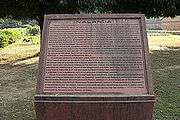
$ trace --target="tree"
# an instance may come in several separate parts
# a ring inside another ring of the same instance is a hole
[[[180,0],[176,0],[176,14],[179,15],[180,15]]]
[[[44,15],[47,14],[65,14],[86,13],[98,13],[96,12],[103,13],[143,13],[148,17],[174,17],[177,13],[180,14],[179,8],[180,4],[179,0],[1,0],[0,3],[0,18],[8,16],[10,16],[16,19],[33,19],[37,20],[39,24],[41,29],[42,29],[43,25]]]

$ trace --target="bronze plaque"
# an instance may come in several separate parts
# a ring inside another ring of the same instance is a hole
[[[115,94],[149,94],[149,81],[147,56],[148,52],[146,34],[145,30],[144,15],[138,14],[116,14],[108,15],[110,14],[98,15],[90,14],[88,15],[49,15],[45,16],[44,28],[43,31],[43,38],[41,44],[41,50],[39,70],[38,91],[40,93],[58,93],[62,94],[77,93]]]

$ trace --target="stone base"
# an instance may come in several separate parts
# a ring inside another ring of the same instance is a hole
[[[152,120],[154,101],[154,97],[153,95],[133,96],[116,96],[118,95],[110,96],[58,96],[50,96],[36,95],[35,98],[35,107],[38,120]]]

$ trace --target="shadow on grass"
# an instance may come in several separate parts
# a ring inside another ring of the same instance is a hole
[[[35,120],[36,118],[34,108],[34,103],[33,105],[35,91],[36,85],[36,76],[38,68],[37,69],[38,63],[38,55],[34,55],[26,58],[22,58],[12,62],[13,63],[1,64],[0,65],[0,92],[1,90],[0,95],[2,97],[1,108],[0,116],[2,120]],[[17,64],[12,64],[14,63],[19,63]]]
[[[173,66],[180,65],[180,48],[172,48],[169,50],[164,50],[160,51],[156,50],[150,52],[152,52],[150,56],[151,61],[151,65],[152,69],[161,69],[168,66]]]
[[[24,63],[18,64],[16,64],[16,63],[28,60],[34,58],[39,57],[39,53],[40,52],[36,53],[30,56],[26,56],[21,58],[16,58],[18,59],[8,62],[4,63],[0,63],[0,67],[1,69],[4,68],[9,68],[7,67],[11,68],[19,66],[24,66],[28,65]]]
[[[34,55],[22,58],[18,59],[12,62],[15,63],[21,61],[30,59],[36,57],[38,57],[40,53],[39,52],[35,54]]]
[[[151,57],[152,67],[152,73],[154,84],[154,91],[156,95],[157,100],[155,104],[155,120],[176,120],[180,119],[180,101],[179,103],[180,97],[180,54],[180,50],[178,49],[170,49],[172,50],[160,51],[152,51]]]

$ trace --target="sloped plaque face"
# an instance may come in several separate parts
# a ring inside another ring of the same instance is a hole
[[[78,15],[47,15],[45,19],[42,44],[41,43],[41,48],[39,80],[39,86],[38,91],[45,93],[60,93],[64,94],[75,93],[108,93],[131,94],[148,94],[148,75],[147,71],[148,67],[146,54],[147,54],[147,43],[144,30],[144,16],[140,15]]]

